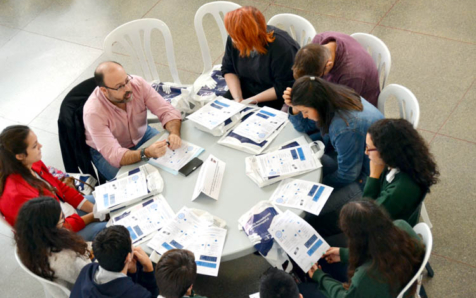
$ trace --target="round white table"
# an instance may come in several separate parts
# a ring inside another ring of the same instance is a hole
[[[181,138],[206,149],[198,158],[205,160],[210,153],[226,163],[226,167],[218,201],[201,194],[195,201],[191,201],[194,189],[200,168],[195,171],[187,177],[171,174],[159,168],[165,184],[162,194],[175,212],[186,206],[190,208],[202,209],[226,221],[227,225],[227,236],[221,261],[229,261],[253,253],[255,249],[243,231],[238,230],[238,219],[261,200],[268,200],[279,184],[279,182],[262,188],[258,187],[245,173],[245,157],[250,156],[250,154],[217,144],[220,137],[216,137],[195,128],[192,121],[183,121],[181,131]],[[290,122],[285,127],[267,149],[277,146],[302,135],[293,128]],[[310,181],[319,182],[321,178],[321,168],[309,173],[294,177]],[[122,167],[118,174],[125,173],[145,163],[143,162]],[[148,146],[159,138],[160,134],[147,142],[143,146]],[[292,209],[296,213],[302,215],[304,211]],[[282,210],[287,209],[280,206]]]

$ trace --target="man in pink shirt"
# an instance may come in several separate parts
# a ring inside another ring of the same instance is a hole
[[[84,106],[83,117],[85,128],[86,142],[91,148],[91,155],[93,162],[100,173],[108,180],[113,179],[121,166],[127,165],[151,158],[158,158],[165,154],[168,143],[171,150],[180,148],[181,142],[180,134],[181,122],[180,113],[166,101],[141,77],[128,75],[120,64],[111,61],[101,63],[95,70],[94,76],[98,86],[91,95]],[[167,141],[156,142],[146,148],[137,149],[144,143],[160,132],[147,125],[147,109],[157,116],[165,128],[170,134]]]

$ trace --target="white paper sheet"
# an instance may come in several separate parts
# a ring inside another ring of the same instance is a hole
[[[233,132],[241,136],[248,138],[257,143],[260,143],[264,141],[286,121],[287,121],[288,117],[287,113],[282,112],[268,107],[264,107],[249,117],[235,128],[234,127]]]
[[[225,171],[226,163],[220,160],[211,154],[210,154],[206,160],[201,167],[192,198],[192,201],[196,199],[201,193],[203,193],[212,198],[218,200],[219,192],[220,194],[221,185]]]
[[[167,149],[165,155],[159,158],[151,159],[150,158],[149,163],[153,165],[161,168],[177,176],[179,168],[181,168],[191,160],[199,155],[205,150],[198,146],[188,142],[182,139],[181,147],[175,150]],[[168,138],[168,135],[164,135],[158,140],[163,140]]]
[[[148,236],[159,230],[169,220],[173,218],[175,214],[168,203],[162,195],[156,195],[150,199],[140,203],[118,214],[111,218],[111,225],[122,225],[128,229],[132,239],[133,244],[136,245],[140,243]]]
[[[308,181],[289,178],[282,181],[269,200],[277,205],[280,205],[300,209],[316,215],[320,215],[319,214],[326,203],[334,188],[325,185]]]
[[[268,230],[275,240],[298,265],[304,272],[308,272],[312,265],[317,262],[320,258],[330,247],[318,233],[303,219],[289,210],[285,210],[287,211],[275,217],[269,229]]]
[[[203,230],[191,246],[187,247],[187,249],[193,252],[195,256],[197,267],[197,273],[212,276],[218,276],[218,273],[223,249],[226,237],[227,231],[226,229],[215,227],[208,227]]]
[[[312,155],[311,149],[307,146],[300,146],[280,150],[256,156],[256,159],[260,175],[264,178],[287,175],[303,171],[315,169],[317,165]]]
[[[231,117],[239,112],[246,107],[246,106],[237,102],[220,97],[214,100],[190,115],[187,118],[211,130],[213,129]]]
[[[257,293],[255,293],[248,296],[251,298],[260,298],[259,292]]]

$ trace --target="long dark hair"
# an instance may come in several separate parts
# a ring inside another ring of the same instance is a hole
[[[29,184],[38,190],[41,196],[44,188],[51,190],[49,186],[38,178],[34,177],[30,170],[19,160],[16,157],[17,154],[23,154],[27,155],[27,151],[28,145],[26,140],[31,130],[28,126],[20,125],[12,125],[14,126],[9,126],[2,131],[0,135],[0,195],[3,193],[7,177],[12,174],[18,174]]]
[[[335,114],[338,112],[345,121],[345,112],[354,110],[357,111],[363,111],[363,106],[359,95],[353,90],[342,85],[333,84],[315,76],[303,76],[295,81],[291,94],[292,105],[299,105],[315,109],[319,115],[318,124],[317,124],[322,133],[327,134],[332,120]]]
[[[71,249],[79,255],[84,255],[89,256],[86,242],[78,235],[64,228],[58,228],[57,226],[61,213],[61,208],[59,202],[50,197],[40,197],[28,201],[22,206],[18,214],[15,225],[15,239],[17,246],[17,252],[23,264],[31,271],[37,275],[52,281],[54,278],[55,272],[51,269],[48,259],[50,252],[59,252],[64,249]]]
[[[424,190],[429,190],[430,186],[437,183],[439,174],[435,160],[422,136],[418,132],[407,120],[401,119],[382,119],[372,124],[368,130],[373,143],[377,149],[382,159],[388,167],[396,168],[407,174]]]
[[[339,223],[342,230],[348,238],[349,260],[348,274],[349,282],[343,285],[348,289],[350,286],[351,280],[357,268],[370,260],[371,264],[369,271],[370,277],[380,282],[388,284],[392,294],[396,296],[399,290],[407,284],[418,270],[422,263],[424,251],[419,243],[407,233],[394,225],[386,211],[380,207],[372,200],[365,200],[347,203],[342,209],[340,215]],[[410,292],[414,294],[416,287],[416,283],[410,288]]]

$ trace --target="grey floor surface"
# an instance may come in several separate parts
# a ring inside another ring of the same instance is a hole
[[[391,51],[392,61],[389,83],[398,83],[412,90],[419,100],[421,111],[419,130],[429,143],[441,170],[441,181],[426,198],[426,205],[433,224],[434,246],[431,262],[436,273],[433,279],[425,278],[425,286],[430,297],[476,297],[476,242],[474,218],[476,211],[476,83],[476,0],[378,0],[352,1],[336,0],[316,1],[296,0],[286,1],[242,0],[235,3],[255,6],[263,12],[267,19],[278,13],[294,13],[308,19],[319,32],[332,30],[347,33],[363,32],[374,34],[385,42]],[[208,0],[144,0],[140,1],[108,0],[0,0],[0,91],[0,129],[16,123],[28,124],[33,128],[43,146],[43,162],[63,169],[59,145],[56,122],[61,102],[69,90],[84,79],[91,77],[96,64],[107,59],[102,51],[102,43],[108,33],[123,23],[140,18],[158,18],[168,23],[174,40],[175,54],[182,83],[192,83],[202,70],[202,62],[193,22],[196,10]],[[219,278],[199,277],[196,288],[211,298],[226,297],[244,297],[258,290],[258,277],[268,266],[262,258],[253,255],[222,264]],[[43,297],[43,292],[39,283],[24,273],[14,260],[12,234],[3,224],[0,228],[0,297]],[[214,62],[219,63],[223,53],[223,46],[210,16],[204,22]],[[159,41],[153,44],[162,81],[170,80],[161,39],[157,35]],[[131,70],[131,62],[121,54],[116,58]],[[393,115],[395,110],[389,109],[388,114]]]

